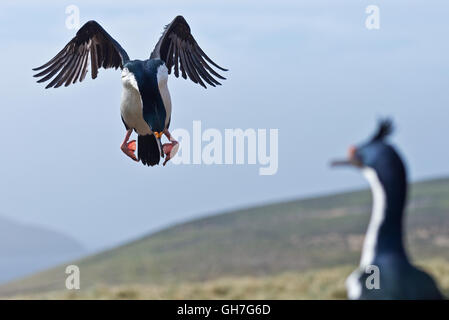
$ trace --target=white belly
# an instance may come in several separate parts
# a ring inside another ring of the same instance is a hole
[[[127,126],[135,130],[140,136],[153,133],[143,117],[143,106],[141,97],[138,88],[137,82],[133,74],[125,67],[122,71],[122,80],[123,88],[121,106],[121,114]],[[168,71],[164,63],[157,69],[157,78],[159,91],[161,95],[162,101],[166,110],[166,115],[165,128],[167,125],[171,116],[171,100],[167,85],[168,75]]]
[[[356,300],[360,298],[362,292],[362,288],[360,283],[359,280],[360,276],[360,272],[358,268],[356,270],[352,272],[350,276],[346,279],[346,284],[347,294],[348,298],[352,300]]]
[[[125,68],[122,73],[122,79],[123,87],[121,105],[121,115],[124,121],[129,128],[133,129],[140,135],[152,134],[152,132],[150,128],[146,122],[143,117],[143,109],[142,100],[140,94],[138,90],[137,83],[134,77],[131,73],[125,71]]]
[[[171,115],[172,106],[171,103],[171,98],[169,93],[167,84],[168,76],[168,70],[164,63],[163,65],[162,65],[158,68],[157,73],[158,86],[164,106],[166,110],[166,117],[165,126],[166,128],[169,121],[170,121]]]

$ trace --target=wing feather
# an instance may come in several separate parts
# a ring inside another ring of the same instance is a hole
[[[71,64],[74,57],[73,55],[72,55],[68,57],[68,61],[64,63],[64,64],[61,71],[61,69],[58,69],[60,70],[56,77],[45,87],[47,88],[52,87],[57,85],[62,77],[63,77],[67,69]],[[61,66],[59,67],[61,68]]]
[[[189,50],[186,50],[186,57],[193,73],[199,84],[205,88],[207,88],[203,81],[202,81],[201,77],[198,72],[198,70],[196,66],[193,61],[191,54]]]
[[[177,41],[177,45],[179,52],[179,59],[180,63],[179,65],[182,75],[183,78],[187,80],[186,67],[184,60],[184,54],[181,46],[180,45],[181,40],[178,37]]]
[[[90,48],[91,64],[91,73],[92,79],[95,79],[97,77],[98,73],[98,67],[99,67],[97,59],[97,50],[96,46],[95,39],[92,39],[92,42],[89,43]]]
[[[178,61],[179,57],[179,50],[175,43],[173,44],[174,50],[174,74],[178,79],[179,75]],[[168,70],[169,74],[171,71],[171,70],[169,67]],[[170,42],[172,43],[174,43],[175,42]]]
[[[77,79],[79,79],[79,77],[83,69],[84,61],[86,58],[86,46],[83,46],[82,48],[82,52],[80,55],[80,59],[78,63],[78,65],[76,69],[75,76],[72,82],[72,84],[76,83]]]
[[[89,54],[88,53],[88,49],[86,48],[87,53],[85,54],[84,55],[84,59],[83,63],[82,72],[80,76],[79,80],[81,83],[84,79],[87,73],[88,69],[87,67],[88,63],[88,58]]]
[[[49,67],[49,69],[44,70],[44,71],[37,75],[35,75],[39,77],[44,75],[48,73],[45,77],[38,80],[37,82],[39,83],[44,82],[48,80],[54,76],[60,69],[60,68],[63,64],[69,57],[70,56],[64,56],[63,59],[62,59],[55,64],[53,68]]]
[[[201,62],[204,68],[205,68],[213,75],[220,79],[224,80],[227,78],[225,78],[219,74],[211,67],[209,65],[204,59],[202,55],[197,51],[197,47],[195,47],[194,50],[196,51],[197,55],[197,56]]]
[[[182,45],[181,54],[182,61],[181,59],[183,65],[186,70],[188,76],[194,83],[198,83],[198,79],[196,78],[192,69],[190,65],[189,61],[187,57],[187,53],[183,44],[180,45]]]
[[[173,66],[173,58],[175,47],[172,41],[170,41],[170,43],[167,56],[168,57],[168,61],[166,63],[166,67],[168,68],[168,72],[170,75],[171,71],[171,67]]]
[[[219,82],[215,80],[212,76],[210,76],[201,63],[195,55],[196,54],[192,54],[190,55],[192,59],[196,69],[202,78],[210,85],[214,87],[215,87],[215,84],[220,84]]]
[[[83,56],[78,53],[76,57],[75,63],[74,64],[72,69],[71,67],[70,73],[67,78],[66,82],[65,82],[64,86],[66,86],[66,87],[72,82],[73,78],[77,72],[79,63]]]
[[[53,63],[54,62],[60,58],[62,58],[62,56],[66,54],[67,50],[67,48],[69,45],[68,43],[56,56],[49,61],[43,65],[32,70],[37,71],[47,67],[48,66],[52,65]]]

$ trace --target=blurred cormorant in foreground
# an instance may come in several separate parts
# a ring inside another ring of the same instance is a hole
[[[349,299],[442,299],[443,297],[432,277],[428,274],[412,265],[407,256],[403,241],[404,234],[403,227],[403,218],[407,192],[406,170],[400,156],[391,145],[385,142],[386,138],[392,133],[392,124],[389,120],[385,120],[380,123],[378,130],[367,143],[349,149],[349,156],[347,160],[333,162],[333,165],[350,165],[361,169],[370,184],[373,196],[373,208],[371,218],[364,242],[360,265],[347,279],[346,284]],[[377,284],[375,277],[379,276]],[[378,272],[376,276],[376,266]]]

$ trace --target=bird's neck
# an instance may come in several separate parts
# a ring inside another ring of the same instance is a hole
[[[392,183],[382,183],[374,169],[368,168],[364,168],[364,174],[370,184],[373,196],[373,208],[370,222],[368,228],[363,247],[362,255],[360,264],[363,266],[372,265],[380,255],[391,254],[401,258],[407,259],[403,243],[403,216],[406,194],[406,184],[405,177],[402,179],[392,179],[388,181]]]

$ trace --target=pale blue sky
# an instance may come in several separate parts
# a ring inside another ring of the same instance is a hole
[[[348,145],[361,141],[371,134],[377,118],[386,115],[392,116],[398,128],[393,140],[405,154],[413,180],[449,174],[449,154],[447,150],[449,91],[448,4],[441,1],[317,1],[229,1],[130,1],[113,3],[109,1],[42,1],[38,2],[2,1],[0,5],[0,56],[2,61],[0,127],[3,148],[0,170],[1,214],[17,220],[41,224],[71,234],[93,250],[114,245],[168,225],[203,215],[240,207],[294,197],[303,197],[367,186],[361,175],[354,171],[333,171],[328,166],[328,160],[345,154]],[[170,77],[169,83],[174,109],[171,127],[191,129],[193,120],[201,120],[204,128],[279,128],[279,170],[276,176],[258,176],[258,165],[211,166],[197,165],[148,168],[132,162],[121,153],[119,146],[125,133],[119,114],[121,87],[119,71],[101,70],[97,80],[90,79],[68,88],[45,90],[33,80],[31,68],[40,65],[56,54],[76,33],[65,28],[65,7],[71,4],[79,5],[82,23],[94,18],[126,49],[131,58],[148,58],[165,24],[178,14],[185,15],[200,46],[218,63],[230,69],[223,86],[206,90],[188,81]],[[365,7],[371,4],[380,6],[381,29],[373,31],[365,28]]]

